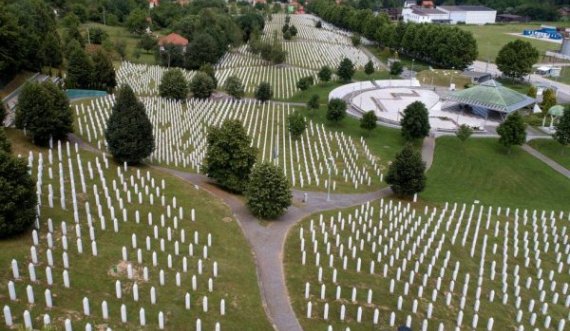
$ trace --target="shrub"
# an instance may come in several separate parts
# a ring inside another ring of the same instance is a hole
[[[255,95],[256,99],[262,102],[265,102],[269,100],[273,97],[273,91],[271,85],[267,82],[261,82],[258,86],[256,90]]]
[[[224,86],[224,88],[229,95],[237,99],[241,99],[244,95],[245,93],[244,88],[242,82],[240,78],[236,76],[231,76],[225,81]]]
[[[462,123],[456,132],[456,135],[459,140],[463,142],[464,142],[472,135],[473,131],[473,129],[467,125],[463,124]]]
[[[423,191],[425,188],[426,179],[425,174],[425,163],[421,160],[421,155],[411,144],[407,144],[396,156],[394,161],[390,166],[386,178],[386,182],[391,186],[392,190],[396,195],[403,196],[411,196],[416,193]]]
[[[319,95],[315,94],[311,96],[311,97],[307,103],[307,108],[310,110],[315,110],[319,108],[320,106]]]
[[[306,128],[306,122],[305,118],[300,112],[296,111],[288,116],[288,127],[291,134],[293,137],[297,138],[302,135]]]
[[[393,61],[390,67],[390,74],[392,75],[399,76],[403,71],[403,66],[401,62],[399,61]]]
[[[327,120],[334,122],[340,122],[346,115],[346,110],[347,106],[345,102],[342,99],[334,98],[329,101],[329,102],[326,116]]]
[[[428,136],[429,132],[431,128],[429,122],[429,118],[428,111],[424,104],[420,101],[416,101],[409,105],[405,108],[403,117],[400,122],[402,127],[401,132],[403,137],[407,140],[414,140],[423,138]]]
[[[327,82],[331,80],[332,75],[332,71],[331,68],[325,65],[320,70],[318,74],[319,79],[323,82]]]
[[[498,126],[497,131],[500,137],[499,139],[499,143],[506,147],[510,154],[513,145],[523,145],[526,141],[526,125],[522,117],[518,112],[509,114],[505,121]]]
[[[365,113],[364,113],[361,119],[360,120],[360,127],[363,129],[370,131],[377,127],[377,117],[374,111],[369,111]]]
[[[341,81],[344,82],[350,82],[355,72],[354,66],[351,60],[347,58],[344,58],[340,63],[338,68],[337,69],[337,74]]]
[[[215,88],[215,84],[211,77],[207,74],[200,71],[195,74],[190,83],[190,89],[194,97],[201,99],[206,99],[210,97],[213,92]]]
[[[189,91],[188,84],[182,72],[178,69],[171,69],[164,73],[159,86],[159,92],[161,97],[174,99],[179,100],[185,99],[187,96]]]

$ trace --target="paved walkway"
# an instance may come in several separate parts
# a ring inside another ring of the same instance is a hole
[[[388,188],[375,192],[360,194],[332,194],[329,202],[326,193],[316,192],[308,192],[308,203],[302,203],[304,192],[294,190],[293,204],[282,217],[276,220],[264,225],[248,211],[242,200],[236,196],[225,191],[209,181],[207,177],[203,175],[184,172],[168,168],[154,166],[154,168],[169,173],[194,184],[225,202],[229,206],[240,225],[254,253],[258,277],[264,308],[275,329],[283,331],[302,331],[301,327],[291,305],[285,279],[283,255],[286,238],[288,233],[294,225],[304,218],[314,213],[322,211],[349,207],[392,194]]]
[[[422,156],[422,160],[426,163],[426,172],[429,170],[433,163],[435,148],[436,139],[435,135],[431,134],[428,137],[424,138],[421,151]]]
[[[525,145],[522,145],[522,149],[543,162],[549,166],[554,170],[570,179],[570,170],[564,167],[558,163],[538,151],[527,144],[523,144]]]

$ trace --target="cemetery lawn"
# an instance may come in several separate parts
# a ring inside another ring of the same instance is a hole
[[[392,161],[397,153],[403,148],[405,142],[401,135],[400,130],[379,125],[375,129],[370,132],[360,128],[360,120],[352,116],[348,115],[339,123],[334,123],[327,120],[326,116],[327,106],[322,106],[316,111],[311,111],[304,107],[302,111],[307,118],[317,123],[323,123],[327,129],[342,132],[350,136],[354,139],[359,139],[363,136],[371,152],[380,159],[380,163],[387,169],[388,163]],[[383,170],[384,174],[388,170]]]
[[[398,57],[400,62],[407,68],[411,69],[413,62],[413,67],[414,71],[419,72],[429,69],[430,65],[426,63],[416,60],[412,62],[412,58],[405,55],[399,54]],[[389,59],[393,58],[394,54],[387,48],[380,48],[376,46],[367,46],[366,48],[371,52],[379,59],[386,64]]]
[[[457,27],[464,30],[473,32],[472,33],[477,42],[479,52],[478,59],[482,61],[487,61],[494,62],[498,53],[503,46],[509,42],[518,39],[525,41],[529,41],[533,46],[537,48],[542,56],[547,50],[560,50],[560,44],[528,38],[520,36],[509,35],[508,33],[514,33],[521,34],[526,29],[535,29],[540,28],[540,24],[536,23],[531,24],[493,24],[481,26],[469,25],[458,25]]]
[[[86,322],[90,322],[96,330],[108,325],[114,329],[131,330],[156,330],[158,311],[164,311],[166,329],[176,330],[193,329],[197,318],[201,319],[203,328],[211,330],[218,320],[225,330],[270,330],[271,326],[262,307],[255,266],[251,250],[229,208],[208,194],[197,189],[189,183],[148,167],[130,167],[124,176],[135,176],[138,168],[144,177],[148,170],[158,185],[163,179],[167,185],[164,191],[168,205],[176,196],[179,206],[184,207],[184,216],[179,222],[179,227],[186,230],[186,244],[180,245],[180,254],[188,256],[188,243],[192,241],[194,232],[199,231],[200,244],[196,245],[194,256],[188,259],[188,273],[182,273],[182,287],[175,286],[175,270],[166,268],[166,253],[173,253],[172,242],[166,242],[166,251],[161,253],[157,239],[152,241],[152,248],[158,252],[158,267],[152,266],[150,253],[144,247],[145,236],[152,236],[147,220],[148,212],[153,214],[154,223],[160,228],[160,215],[164,215],[165,208],[157,201],[154,205],[133,203],[127,206],[129,222],[120,221],[120,231],[114,234],[108,211],[104,208],[107,217],[107,231],[100,230],[92,189],[88,189],[86,194],[82,194],[77,182],[80,222],[82,227],[84,251],[82,255],[77,254],[70,190],[66,183],[67,211],[59,208],[59,194],[55,197],[54,208],[49,208],[47,200],[47,188],[43,188],[40,240],[36,270],[39,282],[31,283],[28,277],[28,263],[30,259],[31,231],[20,236],[0,241],[0,300],[10,306],[16,324],[22,323],[22,314],[25,308],[29,310],[36,328],[42,325],[41,319],[44,313],[48,313],[58,329],[63,329],[63,319],[70,318],[75,329],[83,329]],[[54,308],[47,310],[45,306],[44,291],[47,286],[45,281],[46,231],[48,217],[54,221],[54,253],[55,267],[53,271],[54,283],[50,288],[54,297]],[[30,144],[20,131],[8,129],[7,134],[13,145],[13,154],[21,154],[27,159],[28,150],[35,152],[33,174],[37,174],[38,151],[42,151],[47,169],[47,150],[38,148]],[[61,221],[67,222],[68,232],[71,289],[63,287],[61,257]],[[129,258],[137,273],[140,297],[139,303],[133,300],[131,290],[132,282],[120,267],[122,246],[127,246]],[[192,274],[197,274],[196,265],[209,232],[212,236],[213,242],[204,261],[204,274],[198,276],[198,287],[196,291],[191,290],[190,281]],[[89,200],[92,210],[99,254],[93,258],[90,248],[84,204]],[[22,280],[16,282],[17,302],[9,302],[7,284],[12,277],[10,262],[13,257],[17,259]],[[131,245],[131,236],[137,234],[138,245],[143,251],[143,264],[149,267],[150,282],[142,281],[142,265],[137,264],[135,250]],[[109,168],[104,170],[112,196],[111,180],[117,177],[116,163],[109,159]],[[215,260],[218,264],[219,275],[214,280],[214,292],[209,294],[207,287],[208,277],[212,277],[212,264]],[[59,182],[56,170],[52,181],[44,168],[44,186],[54,184],[54,192],[59,192]],[[33,306],[26,304],[25,287],[32,283],[36,302]],[[80,150],[81,160],[85,164],[103,156]],[[121,302],[127,306],[129,324],[121,324],[119,309]],[[88,296],[91,309],[91,317],[83,317],[81,300]],[[104,299],[109,303],[109,321],[101,319],[101,303]],[[138,312],[140,307],[145,307],[147,328],[139,327]],[[115,280],[121,280],[123,289],[123,300],[115,297]],[[149,290],[152,285],[157,289],[157,305],[151,305]],[[158,274],[161,267],[165,269],[166,283],[162,287],[158,282]],[[201,309],[203,296],[209,296],[209,313],[204,313]],[[191,307],[189,311],[184,309],[184,296],[187,291],[191,296]],[[221,316],[219,312],[220,301],[223,297],[226,302],[226,316]],[[87,186],[91,187],[95,182],[101,191],[101,183],[96,176],[94,182],[86,175]],[[141,224],[134,223],[135,209],[140,211]],[[190,214],[193,207],[196,212],[196,221],[191,223]],[[182,271],[179,265],[181,257],[175,257],[174,267]],[[67,156],[63,157],[64,170],[67,175]],[[160,236],[164,238],[166,231],[161,227]],[[56,149],[54,155],[54,164],[58,164]],[[115,202],[115,209],[121,210]]]
[[[110,41],[114,44],[119,41],[126,43],[126,53],[125,60],[134,63],[139,63],[152,65],[156,63],[154,55],[154,52],[147,52],[141,49],[142,52],[140,58],[135,58],[134,52],[137,47],[140,37],[132,34],[124,27],[104,25],[99,23],[89,22],[81,26],[81,30],[85,30],[84,34],[86,39],[87,29],[96,28],[100,28],[108,34]]]
[[[532,147],[553,160],[568,169],[570,169],[570,148],[567,147],[565,148],[554,140],[550,139],[532,139],[528,144]]]
[[[494,330],[514,330],[520,324],[529,327],[528,303],[532,298],[537,304],[534,309],[538,316],[536,324],[541,328],[544,324],[544,316],[538,312],[541,306],[537,286],[537,269],[533,262],[526,268],[522,249],[518,256],[513,256],[513,243],[509,240],[508,274],[510,283],[515,264],[520,267],[522,309],[524,314],[521,324],[515,322],[516,310],[512,286],[509,282],[509,296],[507,304],[502,304],[501,275],[502,248],[505,243],[503,228],[507,222],[513,227],[515,223],[512,213],[510,218],[505,217],[505,208],[500,217],[491,217],[488,230],[485,224],[487,212],[486,207],[483,215],[474,256],[469,255],[473,240],[473,230],[469,231],[465,247],[461,242],[467,226],[475,227],[479,208],[474,211],[473,224],[459,221],[457,213],[453,219],[446,217],[442,227],[437,231],[433,225],[427,225],[422,202],[410,205],[417,213],[416,218],[406,218],[406,222],[412,222],[410,227],[426,228],[427,236],[418,234],[424,230],[412,230],[410,240],[417,249],[410,259],[400,281],[395,281],[395,293],[389,293],[390,279],[396,280],[396,269],[400,269],[411,244],[403,245],[404,237],[410,233],[402,229],[402,221],[388,220],[385,214],[380,222],[378,216],[380,205],[378,201],[371,201],[370,206],[374,207],[375,212],[367,228],[365,219],[355,227],[364,243],[364,250],[357,249],[357,256],[362,259],[361,272],[356,272],[356,259],[351,258],[348,236],[352,236],[353,246],[359,244],[347,221],[342,231],[337,217],[341,211],[345,222],[351,212],[353,223],[356,219],[354,212],[360,206],[310,215],[290,230],[286,241],[284,261],[287,285],[293,308],[304,330],[324,330],[331,324],[334,330],[343,330],[348,327],[355,331],[373,330],[392,331],[398,326],[404,324],[406,315],[412,316],[412,329],[419,330],[421,321],[426,317],[427,307],[442,269],[446,270],[437,299],[433,304],[433,316],[429,323],[429,330],[436,330],[439,323],[443,323],[446,329],[455,329],[460,303],[461,293],[466,273],[470,275],[470,283],[465,305],[462,328],[470,328],[474,313],[475,293],[481,258],[482,236],[488,237],[485,260],[485,270],[477,330],[484,330],[490,315],[494,318]],[[548,312],[552,319],[551,327],[569,314],[562,301],[552,304],[547,293]],[[421,298],[418,297],[418,289],[428,271],[428,264],[441,239],[443,252],[436,261]],[[344,270],[330,222],[333,217],[344,248],[344,256],[348,256],[347,270]],[[334,260],[334,267],[337,271],[337,283],[332,282],[333,269],[329,267],[329,257],[319,221],[321,214]],[[314,224],[323,274],[322,283],[318,281],[318,272],[310,228],[311,220]],[[371,243],[377,239],[367,240],[366,229],[378,228],[380,233],[384,233],[382,243],[378,243],[376,254],[371,251]],[[404,282],[409,280],[409,275],[421,254],[426,258],[421,262],[414,281],[410,286],[408,295],[404,295]],[[445,297],[450,290],[453,270],[458,261],[460,266],[450,307],[445,304]],[[389,255],[394,256],[398,243],[407,248],[400,252],[393,266],[388,268],[388,278],[382,275],[383,266],[388,264]],[[557,266],[555,252],[541,252],[543,268],[548,264],[553,271]],[[302,266],[300,227],[304,230],[306,264]],[[519,232],[533,232],[533,225],[519,222],[517,226]],[[570,280],[566,271],[554,276],[559,285]],[[426,252],[424,248],[430,234],[434,235],[434,245]],[[396,312],[396,327],[389,327],[389,317],[391,312]],[[461,226],[455,245],[450,241],[456,226]],[[497,263],[495,279],[491,279],[489,268],[493,262]],[[372,324],[374,308],[379,310],[379,325]],[[346,306],[346,320],[342,323],[340,316],[341,304]],[[362,306],[362,323],[356,323],[357,308]],[[305,300],[305,283],[310,282],[310,298]],[[325,300],[320,299],[321,283],[326,285]],[[451,253],[449,264],[445,268],[442,261],[447,253]],[[328,320],[323,319],[325,302],[329,304]],[[312,304],[311,319],[307,318],[307,304],[310,300]],[[399,295],[403,297],[402,311],[398,311],[397,303]],[[412,311],[412,299],[418,300],[417,314]],[[367,303],[367,293],[370,288],[373,292],[371,305]],[[524,285],[527,277],[532,278],[532,286],[529,290]],[[374,274],[369,273],[370,261],[376,261]],[[352,287],[357,289],[356,302],[351,301]],[[337,285],[341,287],[341,300],[335,298]],[[557,223],[558,231],[564,225],[566,215]],[[496,293],[493,303],[488,298],[492,289]],[[383,252],[381,263],[376,260],[378,252]],[[390,241],[390,248],[387,255],[382,247],[387,248]],[[451,223],[450,231],[445,230],[446,223]],[[465,214],[468,215],[471,208],[468,203]],[[407,206],[409,202],[403,202],[402,207]],[[446,216],[450,216],[451,204]],[[398,239],[395,232],[403,236]],[[495,228],[502,229],[494,234]],[[500,204],[494,204],[495,210]],[[394,207],[399,202],[394,200]],[[495,246],[497,253],[492,253]],[[458,204],[457,211],[462,209]],[[391,246],[393,238],[395,246]]]
[[[517,147],[513,148],[512,153],[508,154],[495,138],[476,139],[472,138],[462,144],[456,137],[437,138],[433,165],[427,173],[427,182],[426,189],[420,196],[427,202],[443,203],[447,201],[451,202],[472,203],[477,200],[486,205],[533,209],[558,210],[568,211],[568,198],[570,194],[570,181],[550,168],[539,160]]]

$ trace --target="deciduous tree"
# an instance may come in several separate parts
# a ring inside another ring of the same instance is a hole
[[[240,78],[236,76],[231,76],[226,79],[226,80],[224,84],[224,88],[229,95],[237,99],[241,99],[244,95],[245,94],[244,87]]]
[[[522,117],[518,112],[514,112],[509,115],[508,116],[503,123],[500,124],[497,128],[497,132],[500,136],[499,141],[502,145],[506,147],[510,154],[513,145],[523,145],[526,141],[526,125]]]
[[[343,83],[344,82],[350,82],[355,72],[354,65],[350,59],[346,58],[344,58],[340,63],[337,69],[337,75]]]
[[[425,169],[425,163],[421,160],[421,155],[411,144],[407,144],[402,151],[397,154],[395,160],[390,166],[386,177],[386,181],[391,187],[394,193],[400,196],[411,196],[424,190],[426,184]]]
[[[346,110],[347,106],[345,102],[342,99],[334,98],[329,101],[326,116],[327,120],[334,122],[340,122],[346,115]]]
[[[403,137],[407,140],[415,140],[423,138],[429,135],[430,127],[428,111],[424,104],[420,101],[416,101],[406,107],[404,111],[404,114],[400,122],[402,128],[401,131]]]
[[[504,74],[510,77],[516,78],[520,78],[532,72],[533,65],[538,61],[540,55],[538,51],[530,42],[517,39],[506,44],[499,52],[496,61],[498,69]]]
[[[182,72],[178,69],[171,69],[164,73],[159,86],[159,92],[161,97],[179,100],[185,99],[187,97],[189,90],[188,84]]]
[[[206,174],[220,185],[230,191],[240,193],[246,189],[251,171],[256,159],[256,149],[250,146],[251,140],[242,124],[239,120],[225,120],[220,127],[210,127],[208,131],[207,140],[207,150],[203,169]]]
[[[563,147],[563,152],[570,144],[570,107],[567,106],[562,116],[559,121],[556,125],[556,131],[553,136],[556,141],[560,143]]]
[[[269,100],[273,97],[273,91],[271,85],[267,82],[261,82],[258,86],[255,92],[255,95],[256,99],[262,102],[265,102]]]
[[[269,163],[263,163],[254,167],[250,177],[250,181],[246,193],[247,202],[246,203],[250,211],[257,217],[265,219],[274,219],[282,215],[291,204],[292,196],[290,185],[287,179],[280,168]]]
[[[215,88],[214,82],[210,76],[203,72],[200,71],[195,74],[190,83],[190,89],[194,97],[201,99],[206,99],[210,97],[213,92]]]
[[[364,113],[360,121],[360,127],[368,131],[372,131],[377,125],[377,117],[374,111],[369,111],[365,113]]]

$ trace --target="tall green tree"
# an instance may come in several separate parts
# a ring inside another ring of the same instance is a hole
[[[24,56],[22,39],[20,38],[20,34],[23,33],[15,17],[8,10],[5,4],[0,4],[0,77],[8,77],[12,74],[19,71],[22,64],[21,58]]]
[[[326,116],[327,120],[334,122],[340,122],[346,115],[346,109],[347,107],[346,102],[341,99],[335,98],[334,98],[330,100],[328,104]]]
[[[263,163],[254,167],[252,171],[246,193],[246,204],[254,216],[265,219],[274,219],[282,215],[291,204],[292,196],[290,185],[287,179],[280,168],[269,163]]]
[[[258,101],[264,102],[269,101],[273,96],[273,90],[271,86],[268,82],[261,82],[258,86],[255,92],[255,96]]]
[[[17,105],[15,121],[17,128],[24,129],[32,136],[33,142],[38,145],[46,145],[50,138],[57,139],[65,138],[68,133],[73,132],[73,117],[67,96],[61,88],[50,82],[39,83],[34,82],[25,84],[19,96],[19,101]]]
[[[518,112],[514,112],[509,115],[497,128],[497,132],[500,136],[499,143],[506,147],[510,155],[513,145],[523,145],[526,141],[526,125],[522,117]]]
[[[394,161],[390,166],[386,177],[386,181],[391,187],[394,193],[399,196],[411,196],[424,190],[426,183],[425,171],[426,167],[421,158],[421,154],[410,144],[406,144],[402,151],[397,154]]]
[[[424,104],[420,101],[416,101],[406,107],[404,111],[404,114],[400,122],[401,128],[402,126],[401,133],[402,135],[407,141],[421,139],[428,136],[430,129],[429,116],[428,111]]]
[[[562,116],[559,121],[556,125],[556,131],[553,136],[554,139],[564,147],[562,148],[567,148],[570,144],[570,107],[567,106]]]
[[[35,189],[35,183],[28,171],[28,167],[24,160],[16,158],[4,151],[0,151],[0,238],[5,238],[23,232],[33,224],[36,218],[36,209],[37,201]]]
[[[142,9],[136,9],[131,11],[127,18],[126,25],[130,33],[141,34],[145,31],[148,26],[147,17],[147,12]]]
[[[159,92],[160,96],[164,98],[168,98],[177,100],[181,100],[186,98],[189,92],[188,84],[184,75],[179,69],[171,69],[163,74],[159,87]]]
[[[240,193],[246,189],[251,170],[256,160],[256,149],[250,146],[251,140],[242,124],[239,120],[225,120],[220,127],[211,127],[208,129],[207,142],[207,148],[203,171],[220,185],[230,191]]]
[[[350,82],[355,72],[354,65],[350,59],[346,58],[344,58],[340,63],[337,69],[337,75],[343,83],[344,82]]]
[[[104,50],[98,49],[92,56],[93,67],[92,78],[92,86],[97,89],[105,90],[110,92],[115,88],[117,84],[116,79],[116,75],[114,67],[111,58]]]
[[[118,90],[116,94],[116,100],[109,118],[107,124],[105,135],[109,151],[117,161],[133,164],[139,163],[153,152],[155,147],[152,124],[146,114],[144,104],[138,100],[132,89],[127,85],[123,85]]]
[[[6,118],[7,114],[7,111],[4,105],[0,99],[0,127],[4,126],[4,122]]]
[[[74,48],[71,52],[68,62],[68,67],[65,84],[68,89],[87,89],[91,87],[94,70],[93,62],[84,50],[80,48]]]
[[[496,59],[498,69],[504,74],[510,77],[516,78],[520,78],[529,74],[532,72],[533,66],[539,59],[539,52],[530,42],[517,39],[506,44],[499,52]]]
[[[199,69],[203,65],[207,63],[214,64],[219,57],[218,51],[218,46],[215,39],[210,35],[206,33],[202,33],[195,36],[195,39],[191,41],[188,45],[186,53],[186,69]]]
[[[240,78],[239,77],[234,75],[227,78],[224,84],[224,88],[229,95],[237,99],[241,99],[244,95],[245,94],[244,87]]]
[[[0,152],[12,153],[11,152],[11,144],[6,135],[5,131],[3,127],[0,127]]]

